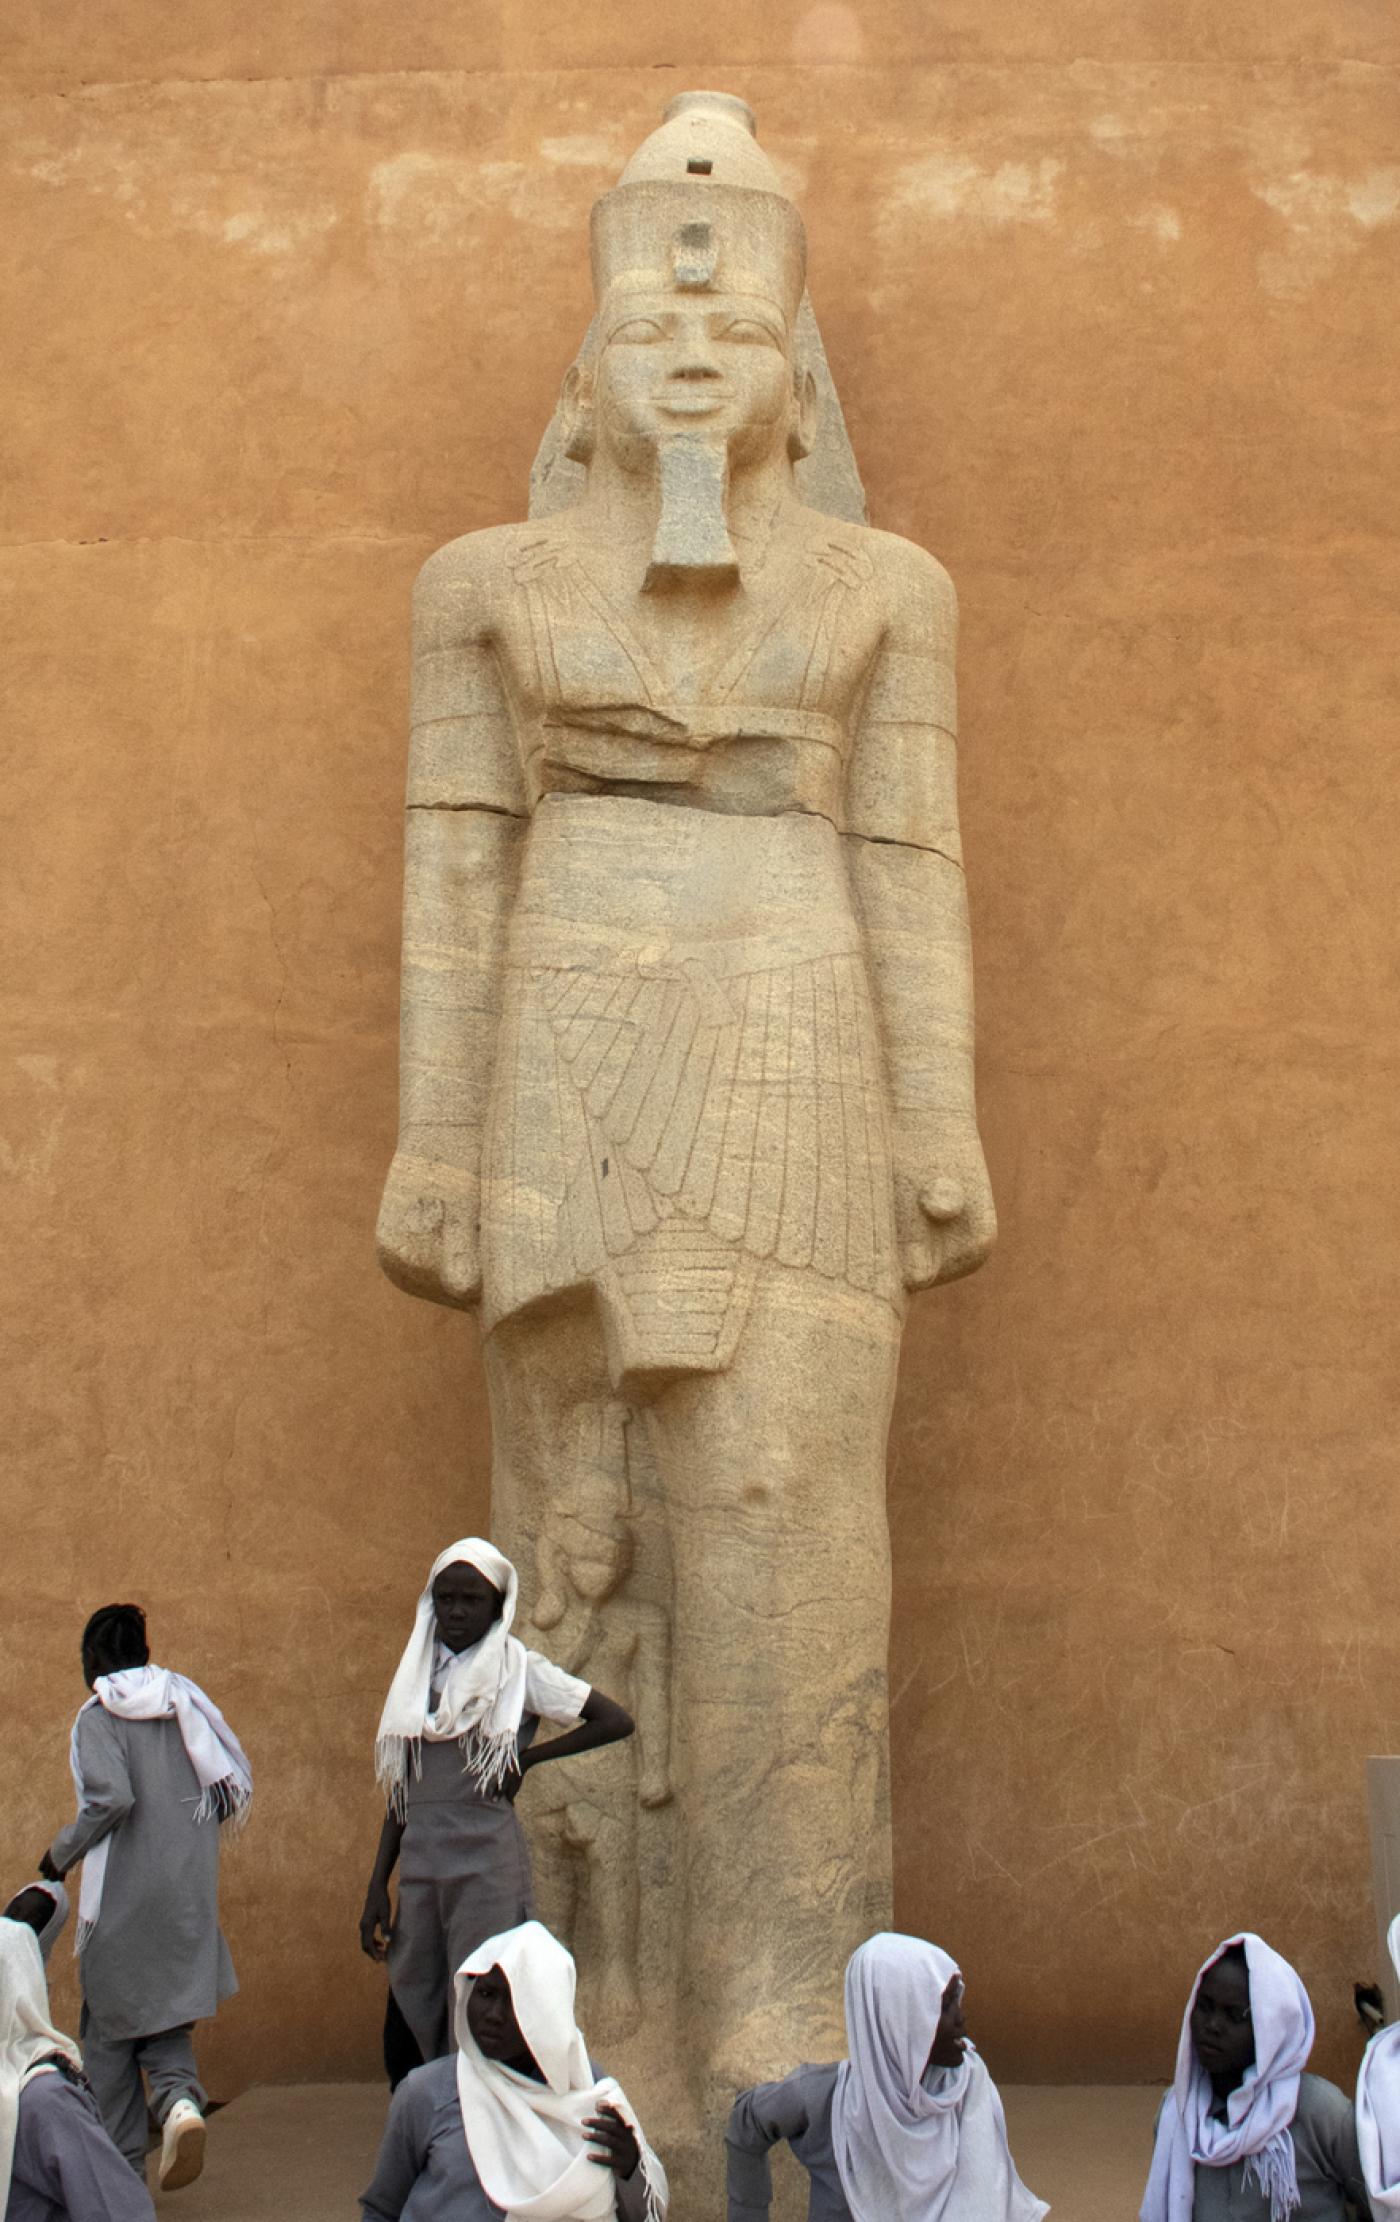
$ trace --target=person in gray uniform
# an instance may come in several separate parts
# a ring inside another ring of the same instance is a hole
[[[11,1918],[9,1910],[0,1920],[0,2215],[4,2222],[153,2222],[154,2210],[145,2185],[131,2171],[103,2127],[93,2097],[82,2076],[79,2047],[52,2026],[42,1959],[32,1922]]]
[[[565,1947],[532,1920],[484,1941],[456,1974],[456,2052],[411,2072],[393,2097],[374,2177],[360,2201],[363,2222],[489,2222],[503,2214],[545,2214],[555,2222],[664,2222],[668,2193],[665,2175],[622,2089],[591,2060],[574,2020],[575,1966]]]
[[[884,1931],[867,1940],[851,1957],[844,1982],[849,2058],[837,2064],[803,2066],[781,2081],[756,2086],[738,2095],[726,2131],[728,2222],[762,2222],[771,2205],[770,2148],[785,2140],[810,2177],[809,2222],[967,2222],[1038,2222],[1050,2209],[1024,2186],[1011,2159],[999,2093],[966,2033],[961,1970],[945,1952],[922,1939]]]
[[[1197,1975],[1183,2020],[1174,2085],[1159,2110],[1152,2163],[1139,2222],[1340,2222],[1369,2216],[1352,2104],[1334,2084],[1304,2072],[1315,2034],[1309,1995],[1295,1969],[1255,1933],[1240,1933],[1217,1948]]]
[[[512,1928],[535,1912],[529,1854],[513,1802],[526,1772],[538,1764],[620,1740],[634,1733],[631,1715],[619,1704],[524,1646],[510,1632],[518,1596],[517,1572],[509,1560],[481,1538],[466,1538],[439,1554],[419,1600],[413,1629],[383,1709],[376,1745],[377,1770],[389,1804],[360,1924],[361,1949],[389,1966],[391,2020],[386,2032],[386,2064],[393,2085],[413,2066],[451,2053],[453,1974],[484,1937]],[[562,1725],[567,1732],[535,1745],[541,1719]],[[392,1909],[388,1885],[398,1866],[398,1910]]]
[[[132,2169],[144,2177],[148,2102],[161,2131],[160,2188],[173,2191],[200,2174],[203,2159],[205,2095],[199,2081],[192,2041],[192,2027],[238,1988],[217,1913],[221,1821],[245,1817],[253,1788],[246,1756],[223,1716],[196,1683],[149,1663],[144,1614],[134,1605],[113,1605],[92,1616],[83,1632],[83,1674],[93,1694],[75,1720],[70,1754],[78,1795],[78,1817],[58,1834],[40,1861],[40,1875],[55,1881],[83,1862],[78,1935],[83,2003],[79,2032],[87,2074],[104,2122]]]

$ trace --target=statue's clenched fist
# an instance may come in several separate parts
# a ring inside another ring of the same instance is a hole
[[[382,1200],[377,1229],[377,1251],[381,1266],[392,1281],[409,1293],[458,1308],[467,1308],[480,1301],[481,1285],[478,1182],[474,1176],[448,1164],[399,1151],[392,1164]]]

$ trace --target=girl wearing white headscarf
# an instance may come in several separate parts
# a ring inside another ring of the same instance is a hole
[[[414,1626],[384,1704],[376,1740],[376,1768],[389,1805],[360,1926],[362,1948],[373,1958],[388,1960],[392,1996],[385,2051],[392,2084],[411,2066],[452,2052],[451,2001],[453,1973],[483,1938],[514,1927],[534,1914],[530,1860],[513,1801],[525,1773],[536,1764],[613,1742],[632,1733],[632,1718],[620,1705],[522,1644],[511,1632],[518,1601],[517,1570],[489,1541],[468,1537],[448,1547],[434,1562],[416,1608]],[[540,1720],[564,1726],[566,1733],[533,1747]],[[388,1881],[398,1865],[398,1911],[391,1912]]]
[[[1400,2021],[1381,2030],[1368,2044],[1358,2075],[1356,2102],[1357,2135],[1362,2169],[1372,2214],[1378,2219],[1400,2217]],[[1393,1967],[1400,1979],[1400,1914],[1390,1924],[1387,1941]]]
[[[395,2094],[373,2181],[361,2199],[364,2222],[485,2222],[500,2215],[519,2222],[664,2222],[668,2193],[664,2169],[648,2144],[624,2091],[591,2061],[574,2018],[575,1964],[565,1947],[532,1920],[484,1941],[456,1974],[456,2056],[429,2063],[408,2076]]]
[[[84,1628],[81,1661],[92,1694],[77,1714],[70,1741],[70,1760],[78,1802],[77,1818],[57,1834],[39,1865],[45,1878],[60,1879],[82,1862],[77,1938],[84,2007],[81,2029],[86,2072],[109,2133],[136,2173],[144,2175],[149,2107],[162,2130],[160,2184],[171,2191],[194,2179],[203,2163],[205,2098],[194,2053],[193,2024],[209,2017],[238,1987],[218,1915],[221,1822],[238,1826],[250,1810],[253,1777],[242,1745],[214,1701],[191,1679],[150,1662],[144,1612],[136,1605],[101,1607]]]
[[[28,1922],[0,1918],[0,2217],[5,2222],[153,2222],[154,2209],[144,2183],[131,2171],[103,2128],[93,2098],[82,2079],[79,2047],[52,2026],[38,1938]]]
[[[880,1932],[855,1951],[846,1969],[845,2004],[849,2058],[838,2065],[803,2067],[781,2082],[754,2087],[736,2100],[727,2132],[729,2222],[757,2222],[771,2203],[770,2147],[785,2139],[812,2179],[808,2222],[1038,2222],[1050,2209],[1025,2188],[1010,2156],[1001,2099],[980,2057],[963,2033],[961,1973],[953,1959],[922,1939]]]
[[[1155,2149],[1139,2222],[1344,2222],[1349,2213],[1367,2215],[1352,2109],[1337,2087],[1304,2071],[1314,2038],[1314,2019],[1307,1991],[1294,1968],[1258,1936],[1246,1931],[1226,1940],[1208,1959],[1193,1984],[1179,2040],[1175,2082],[1158,2115]]]
[[[4,1909],[2,1918],[25,1922],[36,1934],[43,1964],[47,1968],[53,1949],[69,1918],[70,1906],[68,1895],[62,1883],[39,1880],[22,1888]]]

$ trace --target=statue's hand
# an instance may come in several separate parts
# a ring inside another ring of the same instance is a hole
[[[894,1124],[896,1228],[905,1286],[912,1291],[965,1276],[985,1263],[996,1238],[996,1214],[979,1136],[973,1118],[897,1113]]]
[[[382,1268],[394,1283],[409,1293],[458,1308],[469,1308],[481,1299],[481,1281],[478,1184],[474,1177],[454,1167],[400,1151],[393,1160],[382,1200],[377,1229],[377,1252]]]

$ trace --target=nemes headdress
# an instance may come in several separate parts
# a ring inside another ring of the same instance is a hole
[[[813,376],[821,412],[812,452],[797,465],[798,491],[807,504],[852,521],[865,521],[864,495],[805,285],[806,245],[802,219],[757,140],[754,114],[745,102],[724,92],[683,92],[668,105],[661,126],[642,143],[617,185],[594,205],[591,226],[592,270],[597,311],[579,355],[584,360],[598,345],[600,322],[623,293],[697,291],[758,296],[782,309],[792,334],[795,363]],[[564,409],[560,406],[540,446],[531,477],[530,515],[546,515],[571,505],[581,495],[585,472],[565,452]]]

